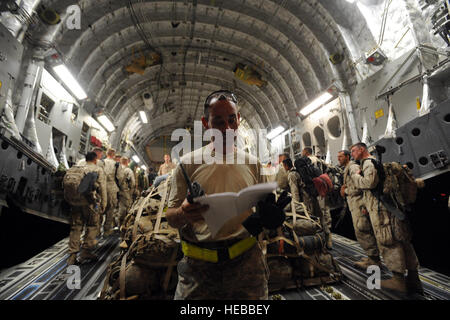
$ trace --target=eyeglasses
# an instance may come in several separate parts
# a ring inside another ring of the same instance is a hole
[[[205,106],[208,106],[215,102],[219,100],[227,100],[237,104],[237,98],[235,94],[230,91],[226,90],[220,90],[212,93],[206,98],[205,102]]]

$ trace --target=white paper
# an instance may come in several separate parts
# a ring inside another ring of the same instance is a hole
[[[211,233],[212,237],[214,237],[226,222],[235,217],[245,212],[253,207],[269,193],[273,192],[277,186],[277,182],[272,182],[270,183],[266,183],[254,185],[243,189],[237,193],[230,192],[220,193],[195,198],[195,202],[202,204],[208,204],[209,208],[203,215],[206,223]]]

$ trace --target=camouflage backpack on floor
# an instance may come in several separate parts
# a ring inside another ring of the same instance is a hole
[[[276,231],[266,232],[263,235],[261,241],[265,251],[270,272],[269,285],[269,292],[273,292],[285,289],[305,287],[333,283],[339,281],[342,277],[342,273],[339,266],[325,247],[325,236],[319,222],[310,218],[305,205],[301,203],[302,212],[296,212],[286,213],[287,218],[283,226]],[[291,203],[291,208],[296,208],[295,204]]]
[[[179,239],[178,231],[170,227],[165,220],[164,211],[166,207],[170,184],[169,179],[157,188],[151,188],[147,195],[136,200],[125,219],[121,229],[121,235],[122,241],[120,245],[122,251],[110,265],[108,271],[100,298],[104,300],[131,299],[147,300],[152,299],[171,299],[175,290],[178,279],[177,278],[176,266],[182,255],[177,239]]]

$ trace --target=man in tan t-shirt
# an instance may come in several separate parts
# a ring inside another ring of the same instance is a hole
[[[158,175],[164,175],[170,173],[176,166],[175,164],[171,162],[171,160],[170,155],[166,154],[164,156],[164,162],[160,167],[158,173]]]
[[[229,221],[213,239],[202,216],[208,207],[196,203],[190,204],[186,198],[187,186],[179,164],[174,171],[166,216],[170,225],[180,230],[184,255],[178,266],[178,283],[174,299],[268,299],[268,268],[262,250],[257,242],[242,225],[243,221],[252,214],[250,210]],[[223,164],[216,163],[205,164],[205,156],[210,157],[221,156],[214,153],[219,149],[217,141],[183,156],[180,160],[190,180],[198,182],[206,194],[225,192],[238,192],[244,188],[265,181],[261,173],[261,165],[256,159],[246,152],[238,150],[234,146],[226,150],[226,129],[237,131],[240,121],[240,115],[237,111],[237,99],[230,91],[219,91],[211,94],[205,101],[205,110],[202,122],[205,129],[214,128],[221,131],[223,138]],[[245,164],[237,164],[236,159],[245,159]],[[228,160],[234,158],[233,164],[228,164]]]

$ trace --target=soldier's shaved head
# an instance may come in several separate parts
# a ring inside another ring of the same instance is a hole
[[[354,160],[359,160],[364,159],[370,156],[369,152],[368,151],[366,143],[358,142],[351,147],[351,154]]]

